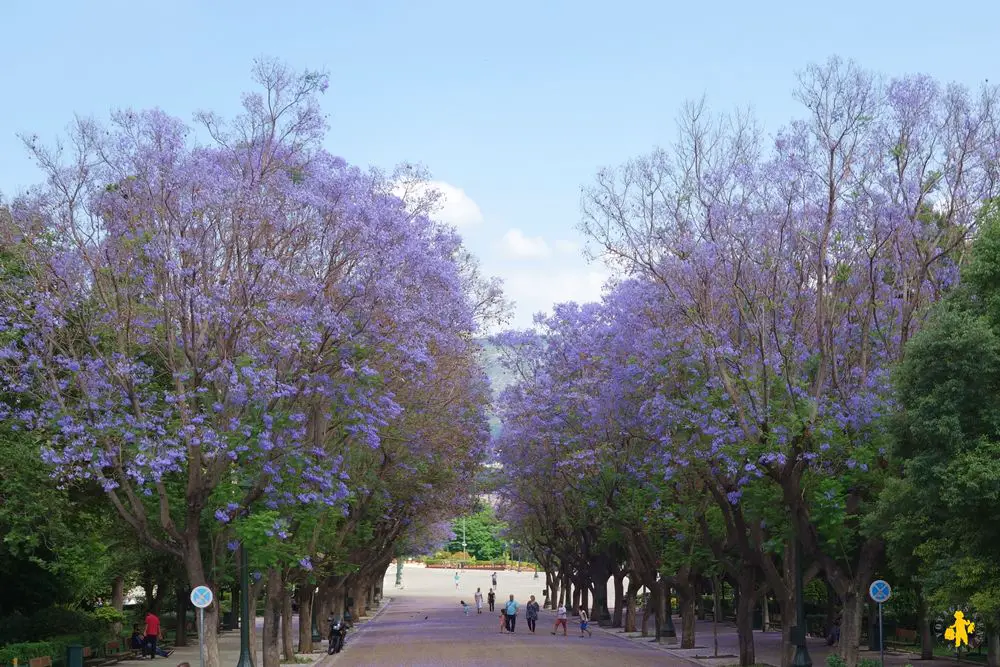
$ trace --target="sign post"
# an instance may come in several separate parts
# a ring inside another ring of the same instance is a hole
[[[201,667],[205,666],[204,653],[204,640],[205,636],[204,621],[204,609],[212,604],[214,597],[211,589],[204,585],[193,588],[190,595],[191,602],[199,611],[199,640],[200,662]]]
[[[884,650],[885,642],[883,624],[882,606],[891,596],[891,587],[885,580],[877,580],[872,582],[869,588],[869,594],[872,600],[878,604],[880,662],[883,667],[884,667]]]

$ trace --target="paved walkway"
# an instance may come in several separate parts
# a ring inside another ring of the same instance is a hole
[[[553,612],[542,612],[535,635],[528,630],[522,611],[518,616],[515,634],[499,632],[499,616],[485,611],[480,615],[473,610],[465,617],[459,604],[447,598],[422,595],[407,595],[403,593],[393,599],[374,622],[361,626],[349,640],[343,652],[331,660],[330,667],[389,666],[486,666],[503,665],[562,666],[569,665],[588,666],[629,665],[638,667],[668,664],[660,651],[597,631],[591,637],[580,637],[578,628],[571,627],[568,636],[550,634],[554,620]]]
[[[463,571],[458,590],[454,587],[453,571],[406,567],[402,590],[394,588],[394,569],[390,569],[383,588],[392,599],[379,610],[377,619],[359,625],[349,637],[344,653],[324,660],[322,667],[349,667],[373,665],[472,665],[593,665],[630,666],[659,665],[722,667],[738,664],[736,628],[731,624],[719,625],[719,657],[714,657],[712,622],[698,622],[696,629],[697,648],[683,651],[674,644],[656,643],[635,633],[628,637],[619,629],[594,627],[594,636],[581,639],[571,617],[568,637],[550,635],[555,613],[543,609],[535,636],[529,633],[520,613],[515,635],[500,634],[498,614],[462,615],[460,600],[471,603],[477,586],[485,592],[490,588],[490,572]],[[532,573],[499,572],[498,577],[499,601],[512,592],[523,606],[531,593],[538,599],[545,580],[534,580]],[[755,634],[757,665],[780,665],[780,631]],[[915,654],[886,654],[886,666],[899,667],[912,663],[921,667],[942,667],[955,664],[953,660],[917,661]],[[809,645],[814,666],[821,667],[831,650],[822,639],[811,639]],[[861,656],[878,658],[878,652],[862,651]]]
[[[683,651],[674,644],[658,644],[635,634],[627,636],[618,629],[593,627],[594,636],[580,638],[578,626],[571,617],[568,637],[550,635],[555,613],[543,609],[535,635],[529,633],[523,615],[523,605],[533,593],[540,601],[545,579],[534,580],[533,573],[498,572],[499,601],[512,593],[522,605],[515,635],[500,634],[498,613],[463,615],[460,603],[463,599],[472,604],[477,586],[486,594],[490,586],[490,572],[465,571],[456,590],[452,571],[406,567],[402,590],[394,588],[395,568],[391,568],[384,583],[385,594],[393,598],[373,613],[375,618],[362,619],[349,634],[344,652],[336,656],[326,656],[324,641],[320,651],[298,659],[309,660],[318,667],[453,665],[473,666],[558,665],[643,667],[649,665],[724,667],[738,663],[735,627],[730,624],[719,624],[719,658],[713,657],[712,622],[697,623],[697,648]],[[780,632],[755,633],[757,664],[780,665]],[[235,665],[239,655],[239,632],[226,632],[219,636],[221,665]],[[186,661],[193,667],[199,666],[197,637],[190,638],[193,645],[179,649],[157,664],[172,667]],[[911,663],[918,667],[955,666],[954,660],[917,661],[915,655],[888,655],[885,664],[898,667]],[[830,650],[820,639],[809,641],[814,666],[822,667]],[[862,652],[862,657],[878,657],[877,652]],[[262,619],[257,619],[259,642]]]

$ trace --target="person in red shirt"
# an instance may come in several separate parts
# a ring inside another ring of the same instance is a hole
[[[145,618],[144,639],[144,656],[148,652],[149,659],[153,659],[156,655],[157,639],[160,633],[160,621],[156,615],[150,610],[148,610]]]

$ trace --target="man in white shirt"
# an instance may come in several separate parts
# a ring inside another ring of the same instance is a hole
[[[477,614],[482,614],[483,600],[483,595],[480,588],[477,588],[474,598],[477,610]]]

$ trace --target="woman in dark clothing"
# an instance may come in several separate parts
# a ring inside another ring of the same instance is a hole
[[[495,598],[496,597],[493,589],[492,588],[488,591],[487,600],[489,607],[490,612],[494,612]]]
[[[526,619],[529,630],[534,634],[539,611],[539,605],[535,599],[535,596],[532,595],[526,606]]]

